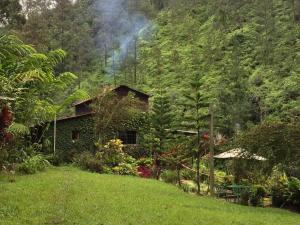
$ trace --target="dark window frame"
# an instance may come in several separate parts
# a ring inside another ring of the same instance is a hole
[[[132,130],[130,131],[128,131],[118,132],[118,138],[122,141],[124,145],[134,145],[138,144],[137,132]]]
[[[72,141],[78,141],[80,138],[80,131],[78,130],[72,130],[72,134],[71,135]]]

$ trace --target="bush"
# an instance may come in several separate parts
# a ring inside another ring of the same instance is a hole
[[[272,205],[276,207],[283,207],[286,202],[286,196],[288,184],[288,179],[286,175],[282,172],[276,169],[275,169],[272,174],[268,182],[269,182],[271,193],[272,201]]]
[[[293,207],[297,207],[300,211],[300,180],[294,177],[291,177],[289,180],[288,184],[287,193],[287,201],[288,205],[292,206]]]
[[[196,180],[196,173],[194,171],[186,169],[185,169],[181,171],[181,177],[185,180]]]
[[[197,186],[195,182],[190,180],[189,181],[185,180],[187,181],[183,181],[181,184],[181,187],[184,192],[191,193],[196,193],[197,191]]]
[[[129,155],[135,158],[136,159],[142,158],[144,157],[148,157],[149,155],[149,151],[144,148],[139,147],[141,146],[131,145],[127,145],[125,146],[124,147],[124,152]]]
[[[106,165],[112,168],[117,166],[121,163],[124,162],[125,157],[127,156],[123,151],[123,145],[121,140],[117,139],[112,139],[114,140],[111,140],[102,148],[96,154],[96,158],[100,160]]]
[[[63,162],[61,158],[57,154],[55,155],[51,154],[53,155],[47,155],[46,158],[50,163],[52,165],[57,166],[61,166],[59,165],[63,164]]]
[[[85,170],[90,170],[88,171],[96,172],[100,173],[104,171],[103,165],[102,161],[98,159],[91,153],[87,151],[76,155],[75,156],[73,159],[73,162],[79,167]]]
[[[167,183],[171,183],[176,184],[178,180],[177,177],[177,173],[174,171],[168,170],[166,170],[162,172],[161,177],[163,180],[164,181]]]
[[[250,198],[250,202],[252,206],[262,206],[263,204],[263,198],[266,194],[266,191],[264,187],[260,185],[254,185],[251,191]]]
[[[40,155],[35,155],[35,156],[25,159],[23,163],[21,163],[18,167],[18,171],[22,173],[29,174],[33,174],[39,171],[42,171],[46,169],[50,164],[45,158],[44,156]]]
[[[153,173],[152,174],[152,169],[150,167],[146,166],[138,166],[137,171],[138,171],[138,175],[141,177],[146,178],[151,178]]]
[[[151,167],[153,163],[153,162],[152,158],[143,158],[139,159],[136,163],[138,166],[142,166]]]
[[[151,178],[153,174],[152,167],[153,162],[152,158],[143,158],[139,159],[136,163],[136,165],[139,167],[137,168],[138,174],[139,176],[145,178]]]
[[[112,170],[115,174],[122,175],[132,175],[136,176],[137,174],[137,169],[135,165],[128,163],[121,163],[117,166],[112,168]]]

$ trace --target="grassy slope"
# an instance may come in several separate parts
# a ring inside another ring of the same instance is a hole
[[[293,225],[300,224],[300,216],[284,210],[255,208],[245,207],[203,197],[201,198],[183,193],[175,187],[161,182],[131,177],[123,177],[107,175],[101,175],[80,171],[74,168],[65,167],[56,169],[51,169],[46,172],[35,175],[18,177],[16,183],[0,182],[0,225],[14,224],[76,224],[84,225],[91,224],[117,225],[134,224],[168,224],[172,225],[181,224],[194,225],[207,224],[239,224],[244,225],[248,224]]]

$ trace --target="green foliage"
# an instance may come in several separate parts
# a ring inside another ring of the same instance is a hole
[[[166,94],[161,91],[158,95],[154,97],[153,102],[152,109],[150,115],[150,121],[154,139],[157,139],[158,145],[159,146],[155,146],[160,153],[161,153],[165,150],[166,150],[165,142],[167,142],[168,132],[167,130],[171,128],[174,121],[174,116],[172,112],[171,103],[170,99]],[[151,141],[154,143],[157,141],[153,140]]]
[[[136,159],[139,159],[145,157],[149,157],[150,153],[150,151],[144,146],[145,144],[140,136],[142,136],[142,132],[139,132],[139,138],[138,140],[139,144],[137,145],[128,145],[124,146],[123,151],[127,154],[131,156]]]
[[[22,136],[27,135],[31,132],[30,131],[27,127],[22,124],[14,123],[13,122],[7,130],[7,131],[11,133],[15,136]]]
[[[110,141],[102,148],[96,153],[96,157],[104,162],[106,166],[113,167],[117,166],[121,163],[125,161],[127,157],[123,151],[123,145],[121,140],[117,139],[114,139]]]
[[[136,163],[138,167],[139,166],[146,166],[151,167],[153,162],[153,159],[151,158],[142,158],[138,159]]]
[[[260,185],[254,185],[252,188],[250,196],[250,203],[254,206],[262,206],[263,202],[261,201],[263,201],[263,197],[266,195],[266,191],[264,187]]]
[[[112,170],[115,174],[122,175],[131,175],[136,176],[137,174],[137,169],[135,165],[131,163],[120,163],[119,165],[112,168]]]
[[[14,27],[25,23],[25,17],[22,13],[22,7],[19,1],[17,0],[2,0],[0,3],[0,23],[3,27],[4,26],[10,25],[10,27]]]
[[[73,159],[73,163],[76,163],[74,164],[82,169],[87,170],[94,172],[102,173],[104,171],[103,166],[103,162],[95,157],[93,153],[89,152],[86,151],[75,155]]]
[[[175,184],[178,182],[178,179],[176,171],[168,170],[164,170],[161,174],[161,176],[162,180],[166,182],[166,183],[170,183]]]
[[[196,180],[196,173],[194,171],[186,169],[185,169],[181,171],[181,175],[182,179],[187,180],[194,180],[192,181]]]
[[[123,152],[123,146],[121,140],[115,139],[110,141],[104,146],[99,148],[99,150],[94,154],[89,151],[87,151],[77,154],[73,158],[73,162],[80,168],[94,172],[103,173],[123,175],[137,175],[137,167],[136,160],[132,157]]]
[[[22,162],[18,167],[18,171],[22,173],[29,174],[33,174],[38,172],[39,171],[44,171],[48,166],[49,168],[50,164],[45,158],[43,155],[34,155],[36,156],[29,157]]]
[[[76,78],[76,76],[70,73],[57,73],[56,68],[63,60],[66,54],[61,50],[55,50],[45,54],[38,53],[35,49],[28,45],[24,44],[21,40],[14,36],[8,35],[0,35],[0,88],[1,94],[2,94],[15,100],[10,103],[10,107],[14,117],[15,124],[21,124],[17,127],[20,131],[21,125],[23,125],[22,130],[25,130],[24,126],[28,127],[36,125],[53,119],[55,114],[60,110],[60,104],[63,103],[63,99],[57,100],[56,97],[59,94],[65,93],[67,86],[71,84]]]
[[[300,180],[294,177],[290,177],[292,178],[289,178],[288,189],[287,196],[287,200],[288,204],[292,205],[293,206],[297,207],[298,210],[300,210]]]
[[[59,121],[57,121],[57,134],[56,145],[57,149],[56,151],[56,155],[59,159],[59,161],[64,162],[71,162],[74,155],[82,152],[87,151],[94,152],[95,148],[94,142],[96,140],[94,132],[94,121],[92,116],[88,115],[84,116],[74,119],[70,119]],[[44,135],[50,139],[52,143],[51,147],[43,150],[48,154],[53,154],[53,139],[54,127],[52,122],[49,128]],[[75,130],[79,132],[79,140],[72,140],[72,131]]]
[[[268,182],[269,187],[270,187],[272,199],[272,204],[277,207],[290,207],[294,209],[299,210],[300,208],[299,200],[300,192],[300,180],[294,177],[292,177],[288,178],[285,174],[286,173],[280,172],[277,168],[273,173]]]
[[[197,192],[197,188],[196,184],[192,181],[184,181],[183,183],[182,181],[181,187],[183,190],[184,191],[188,193],[195,193]]]
[[[256,163],[259,169],[264,166],[268,168],[264,171],[271,172],[274,166],[280,166],[287,170],[294,168],[294,169],[298,168],[300,164],[299,160],[300,156],[299,148],[300,144],[299,135],[300,137],[299,128],[299,122],[290,123],[274,122],[267,122],[260,125],[255,126],[251,128],[240,136],[237,141],[239,145],[251,153],[259,155],[264,157],[268,160],[263,163]]]
[[[218,124],[220,130],[230,136],[240,128],[245,129],[251,123],[257,123],[269,119],[279,119],[289,121],[299,118],[300,109],[299,104],[299,77],[299,61],[298,48],[299,20],[295,21],[294,15],[298,15],[299,4],[294,1],[287,2],[282,0],[266,1],[241,1],[233,2],[229,0],[221,1],[185,1],[177,0],[172,2],[171,6],[161,11],[155,19],[155,33],[150,40],[143,40],[140,46],[140,54],[138,70],[143,80],[140,85],[150,90],[162,86],[169,87],[168,92],[176,99],[176,103],[181,101],[184,91],[188,86],[189,81],[197,72],[202,74],[203,88],[207,95],[213,98],[217,106]],[[160,73],[157,74],[157,60],[160,60]],[[180,104],[176,104],[177,109]]]
[[[111,91],[111,88],[106,88],[99,93],[93,105],[93,109],[95,113],[93,117],[94,118],[95,130],[96,134],[99,136],[99,140],[100,144],[104,144],[114,135],[121,131],[132,130],[137,130],[140,125],[141,127],[143,120],[143,112],[145,109],[145,104],[136,98],[134,94],[130,93],[128,95],[121,98],[116,93]]]

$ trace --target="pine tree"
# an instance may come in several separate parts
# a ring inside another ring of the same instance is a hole
[[[157,143],[157,146],[152,150],[152,154],[154,159],[155,169],[156,178],[159,179],[160,169],[160,158],[162,153],[166,150],[169,132],[168,129],[170,129],[173,121],[173,117],[171,105],[169,97],[162,91],[161,90],[160,94],[155,97],[153,103],[151,115],[151,124],[154,140],[153,141]]]
[[[191,82],[189,87],[184,96],[184,112],[183,125],[189,128],[193,129],[197,131],[197,135],[195,155],[196,159],[197,183],[197,193],[200,194],[200,161],[201,157],[204,153],[202,146],[202,131],[207,125],[206,119],[208,115],[208,99],[204,91],[203,82],[199,73],[196,73]]]

